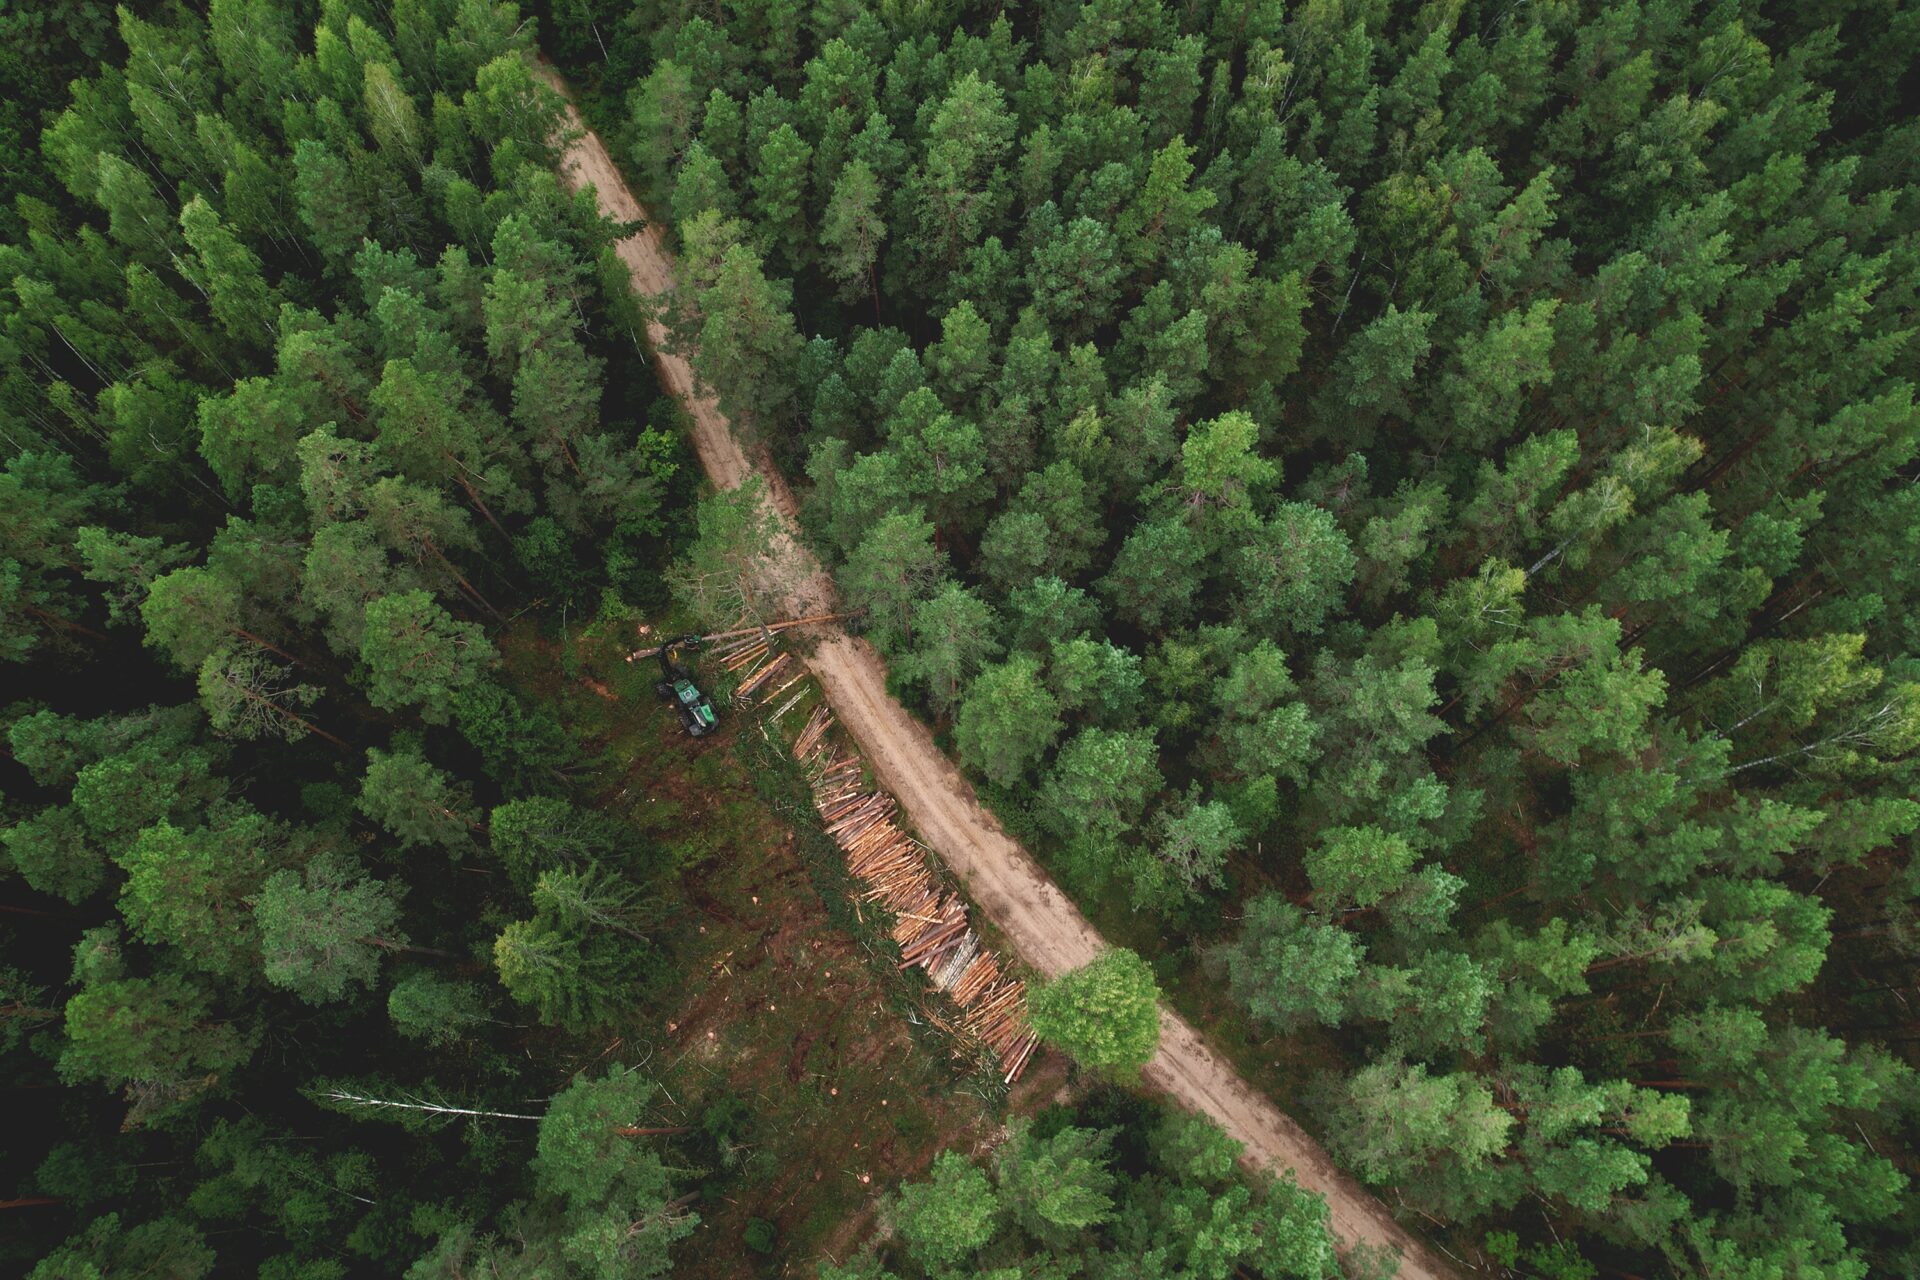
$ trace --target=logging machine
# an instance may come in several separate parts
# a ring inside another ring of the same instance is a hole
[[[715,642],[756,634],[771,638],[774,634],[793,628],[842,620],[855,616],[850,614],[824,614],[763,624],[710,634],[691,633],[675,637],[656,647],[633,650],[625,659],[629,663],[657,655],[661,669],[661,678],[654,686],[659,696],[673,705],[687,732],[694,737],[705,736],[717,726],[717,714],[711,700],[699,689],[690,670],[675,660],[676,651],[691,651]]]
[[[688,634],[669,640],[658,649],[658,656],[662,677],[655,687],[659,696],[672,704],[688,734],[695,737],[705,736],[717,726],[717,715],[711,700],[698,688],[689,669],[675,660],[676,650],[698,648],[704,638],[697,634]]]

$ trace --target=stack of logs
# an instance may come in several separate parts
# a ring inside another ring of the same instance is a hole
[[[804,678],[804,668],[793,662],[789,653],[771,649],[772,632],[766,631],[716,645],[712,653],[729,672],[740,673],[732,695],[734,701],[744,704],[752,701],[782,673],[790,677],[766,696],[771,699]]]
[[[850,872],[867,886],[860,900],[879,904],[894,917],[893,935],[902,952],[900,967],[918,966],[963,1012],[960,1035],[990,1048],[998,1056],[1006,1084],[1017,1080],[1037,1047],[1037,1039],[1027,1022],[1024,982],[1007,974],[969,926],[965,900],[941,887],[929,867],[927,852],[893,822],[896,801],[885,793],[863,789],[861,759],[830,745],[827,734],[834,720],[825,705],[816,707],[794,743],[793,756],[810,767],[815,800],[827,831],[842,850]]]

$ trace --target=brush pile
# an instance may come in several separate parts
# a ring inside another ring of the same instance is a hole
[[[832,714],[825,705],[816,707],[794,743],[793,756],[809,768],[816,804],[826,828],[844,854],[850,872],[867,886],[859,899],[882,906],[894,918],[893,936],[902,950],[901,969],[916,965],[963,1011],[958,1037],[994,1051],[1008,1085],[1018,1079],[1037,1046],[1037,1038],[1027,1023],[1024,982],[1007,974],[969,925],[967,904],[959,895],[944,888],[931,870],[928,852],[894,823],[895,799],[864,787],[861,758],[829,742]]]

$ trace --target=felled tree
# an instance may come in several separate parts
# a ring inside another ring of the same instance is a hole
[[[1082,967],[1030,991],[1029,1014],[1036,1033],[1093,1071],[1124,1076],[1133,1075],[1152,1058],[1159,1044],[1159,992],[1151,969],[1135,952],[1113,948]]]
[[[779,536],[778,524],[767,501],[764,481],[753,475],[735,489],[714,494],[699,503],[696,537],[684,556],[669,569],[668,580],[676,596],[711,624],[725,623],[758,609],[764,589],[772,585],[776,598],[766,603],[777,609],[779,584],[768,582],[768,571]]]
[[[541,873],[531,896],[537,912],[581,929],[607,929],[642,945],[633,951],[633,979],[637,985],[648,976],[642,958],[651,950],[649,932],[660,920],[636,886],[596,863],[552,868]]]

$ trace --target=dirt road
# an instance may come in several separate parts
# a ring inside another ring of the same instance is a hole
[[[840,721],[855,739],[882,785],[895,796],[907,816],[1030,967],[1049,977],[1086,963],[1107,946],[1088,921],[979,802],[970,784],[938,748],[928,731],[887,693],[884,663],[870,644],[827,626],[809,661]],[[1289,1117],[1241,1079],[1190,1024],[1163,1008],[1161,1049],[1144,1072],[1149,1082],[1189,1109],[1205,1113],[1246,1146],[1248,1164],[1293,1171],[1301,1185],[1325,1195],[1343,1254],[1358,1240],[1400,1252],[1400,1276],[1412,1280],[1453,1275],[1428,1249],[1397,1223],[1377,1199],[1337,1169],[1325,1151]],[[663,384],[685,402],[693,420],[696,451],[709,478],[721,489],[737,488],[754,470],[711,397],[700,396],[686,359],[666,352],[666,334],[659,322],[648,324]],[[644,215],[598,137],[576,121],[581,134],[565,155],[562,176],[571,190],[592,184],[604,213],[619,221],[639,221]],[[673,289],[672,262],[659,227],[651,224],[617,246],[639,292],[656,297]],[[805,574],[781,576],[810,599],[792,601],[796,610],[813,610],[832,593],[825,575],[796,541],[781,550],[804,559]],[[775,512],[788,521],[792,508],[782,480],[763,468]]]

